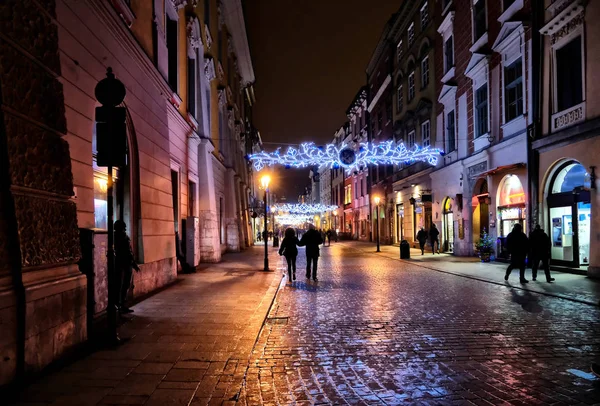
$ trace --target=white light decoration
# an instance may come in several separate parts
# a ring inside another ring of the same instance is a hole
[[[368,165],[390,165],[423,161],[435,166],[439,156],[443,155],[443,151],[437,148],[423,147],[416,145],[411,149],[407,149],[403,143],[397,144],[392,140],[379,143],[361,143],[357,152],[345,144],[338,146],[330,143],[323,147],[318,147],[313,143],[307,143],[301,144],[299,150],[290,146],[285,154],[281,154],[280,148],[272,152],[261,152],[247,156],[249,160],[253,162],[254,167],[258,171],[265,167],[277,164],[297,168],[307,168],[316,166],[333,168],[342,167],[348,172],[359,169]]]
[[[298,225],[303,224],[307,222],[312,222],[312,216],[293,214],[286,214],[284,215],[276,215],[275,218],[276,223],[284,225]]]
[[[273,211],[284,212],[298,214],[312,214],[321,213],[334,210],[339,207],[334,205],[314,204],[287,204],[283,204],[273,205],[272,208]]]

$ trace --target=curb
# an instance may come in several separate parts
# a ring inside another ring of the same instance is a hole
[[[385,255],[385,253],[380,253],[386,258],[409,264],[438,272],[484,282],[506,287],[512,289],[516,289],[530,292],[546,296],[553,297],[569,301],[588,305],[596,307],[600,307],[600,302],[596,303],[588,300],[574,298],[569,296],[548,292],[542,292],[518,286],[508,285],[504,283],[493,280],[472,276],[455,272],[443,270],[414,262]],[[362,248],[358,248],[364,253],[373,255],[374,253],[366,251]]]

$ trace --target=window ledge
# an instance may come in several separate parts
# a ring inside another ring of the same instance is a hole
[[[507,138],[517,133],[526,129],[526,119],[525,115],[522,115],[502,125],[503,134],[503,138]]]
[[[488,41],[488,33],[487,31],[482,35],[481,35],[479,39],[469,48],[470,53],[474,53],[477,51],[485,45],[487,45]]]
[[[177,93],[173,92],[169,100],[176,108],[179,108],[182,102],[182,100],[180,96]]]
[[[474,150],[475,151],[477,152],[490,145],[490,143],[488,139],[489,135],[489,131],[488,133],[483,134],[473,140]]]
[[[123,0],[110,0],[116,10],[120,16],[124,21],[128,27],[132,27],[131,26],[136,17],[128,4]]]
[[[551,131],[555,132],[574,125],[579,123],[585,121],[586,103],[585,101],[572,107],[552,115],[551,124]]]
[[[523,0],[515,0],[500,16],[497,20],[502,24],[509,20],[510,19],[515,15],[517,11],[521,10],[523,7]]]
[[[190,124],[194,131],[197,131],[199,126],[197,121],[195,117],[190,113],[188,111],[187,116],[187,120],[189,124]]]
[[[454,78],[455,72],[455,66],[454,66],[448,70],[441,79],[442,83],[446,83],[450,80]]]

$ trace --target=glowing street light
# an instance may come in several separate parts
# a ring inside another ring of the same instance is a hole
[[[268,201],[267,197],[269,184],[271,180],[270,175],[263,175],[260,180],[261,184],[265,191],[264,196],[264,205],[265,209],[264,224],[264,236],[265,248],[264,267],[264,271],[269,271],[268,254],[268,243],[267,239],[268,233],[267,229],[268,209],[267,203]]]
[[[333,212],[334,216],[334,230],[337,234],[337,219],[338,211],[336,208]],[[337,243],[337,240],[336,241]]]
[[[376,229],[377,227],[376,234],[377,248],[376,252],[380,252],[380,242],[379,221],[379,206],[381,199],[379,196],[374,196],[374,200],[376,207]]]

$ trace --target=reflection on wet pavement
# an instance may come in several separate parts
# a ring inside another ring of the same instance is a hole
[[[442,273],[334,244],[322,250],[318,283],[301,279],[282,288],[270,313],[270,318],[287,317],[287,323],[267,323],[254,350],[246,377],[242,400],[246,404],[358,404],[362,405],[429,404],[600,404],[600,381],[588,373],[589,363],[599,357],[600,331],[597,308],[512,288]],[[300,251],[298,269],[306,266]]]

